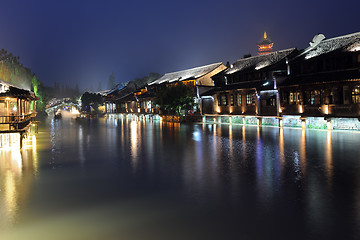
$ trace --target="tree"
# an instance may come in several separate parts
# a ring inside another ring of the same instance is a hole
[[[155,103],[159,105],[162,111],[167,114],[173,114],[180,115],[182,110],[192,110],[194,103],[194,88],[190,86],[185,85],[181,82],[177,83],[177,84],[167,87],[163,89],[158,92],[155,98]]]
[[[82,111],[84,111],[90,113],[91,113],[93,109],[96,112],[94,113],[99,113],[99,106],[103,104],[103,99],[101,95],[93,93],[86,92],[82,95],[81,99],[82,107]]]

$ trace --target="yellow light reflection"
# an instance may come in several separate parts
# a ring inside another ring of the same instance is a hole
[[[333,172],[333,167],[332,150],[332,131],[327,131],[327,136],[325,150],[326,171],[326,172],[328,180],[328,183],[331,184]]]
[[[15,149],[9,150],[1,149],[0,152],[0,218],[0,229],[5,229],[11,227],[17,220],[19,209],[28,195],[33,179],[35,175],[31,171],[29,174],[28,170],[32,170],[33,163],[32,162],[32,149]]]
[[[303,128],[301,132],[300,147],[300,162],[301,170],[304,176],[305,176],[306,172],[306,130],[304,129]]]
[[[280,128],[279,131],[279,150],[280,160],[281,172],[283,172],[284,165],[285,161],[284,152],[284,132],[283,128]]]
[[[229,125],[229,153],[230,159],[234,159],[233,153],[234,155],[233,148],[233,132],[232,125]]]
[[[242,151],[244,162],[247,158],[246,155],[247,151],[246,146],[246,136],[245,125],[243,125],[242,128]]]

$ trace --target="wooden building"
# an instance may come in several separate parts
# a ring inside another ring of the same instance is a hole
[[[31,124],[34,120],[36,116],[36,112],[35,101],[38,100],[33,92],[23,89],[14,86],[4,81],[0,80],[0,147],[8,146],[15,133],[20,133],[15,138],[20,140],[20,147],[23,135],[27,133]]]
[[[322,116],[327,118],[336,117],[360,117],[360,32],[348,35],[327,39],[321,34],[315,36],[309,47],[305,49],[296,56],[289,59],[289,76],[287,80],[278,85],[280,93],[281,111],[282,115],[299,115],[305,117],[317,117]]]
[[[201,103],[199,101],[201,89],[205,87],[210,88],[214,88],[214,82],[212,79],[213,76],[221,72],[227,68],[223,63],[215,63],[203,66],[202,66],[180,71],[169,73],[167,73],[160,78],[150,83],[149,86],[152,92],[156,92],[160,91],[164,88],[168,87],[181,82],[186,85],[194,88],[194,99],[195,103]],[[195,111],[197,111],[201,108],[196,104],[196,108]]]
[[[287,59],[297,53],[296,49],[292,48],[267,54],[240,59],[227,69],[213,77],[216,88],[206,93],[202,93],[202,105],[204,114],[229,114],[240,115],[277,116],[278,97],[277,84],[282,81],[287,75]],[[208,106],[213,104],[213,108]]]

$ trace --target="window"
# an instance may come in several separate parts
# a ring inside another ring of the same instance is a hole
[[[313,90],[315,91],[311,91],[310,94],[310,104],[313,105],[319,105],[320,103],[320,92],[317,90]]]
[[[243,95],[239,94],[237,96],[237,105],[240,106],[242,105],[242,96]]]
[[[254,105],[255,103],[255,94],[247,94],[246,97],[246,101],[247,105]]]
[[[289,101],[290,105],[292,103],[299,104],[301,101],[301,96],[299,92],[290,92],[289,95]]]
[[[222,95],[221,98],[221,105],[226,106],[228,105],[228,102],[227,95]]]
[[[269,105],[272,106],[276,106],[276,99],[277,98],[273,97],[269,99]]]
[[[234,96],[232,93],[230,96],[230,105],[233,106],[234,106]]]
[[[352,103],[360,103],[360,86],[357,86],[353,88],[352,92],[351,96],[352,94]]]

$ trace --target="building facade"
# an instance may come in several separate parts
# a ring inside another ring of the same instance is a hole
[[[38,100],[33,92],[23,89],[14,86],[4,81],[0,80],[0,146],[1,148],[10,146],[14,143],[19,143],[22,147],[22,141],[23,137],[27,134],[32,123],[33,123],[36,116],[36,100]]]

